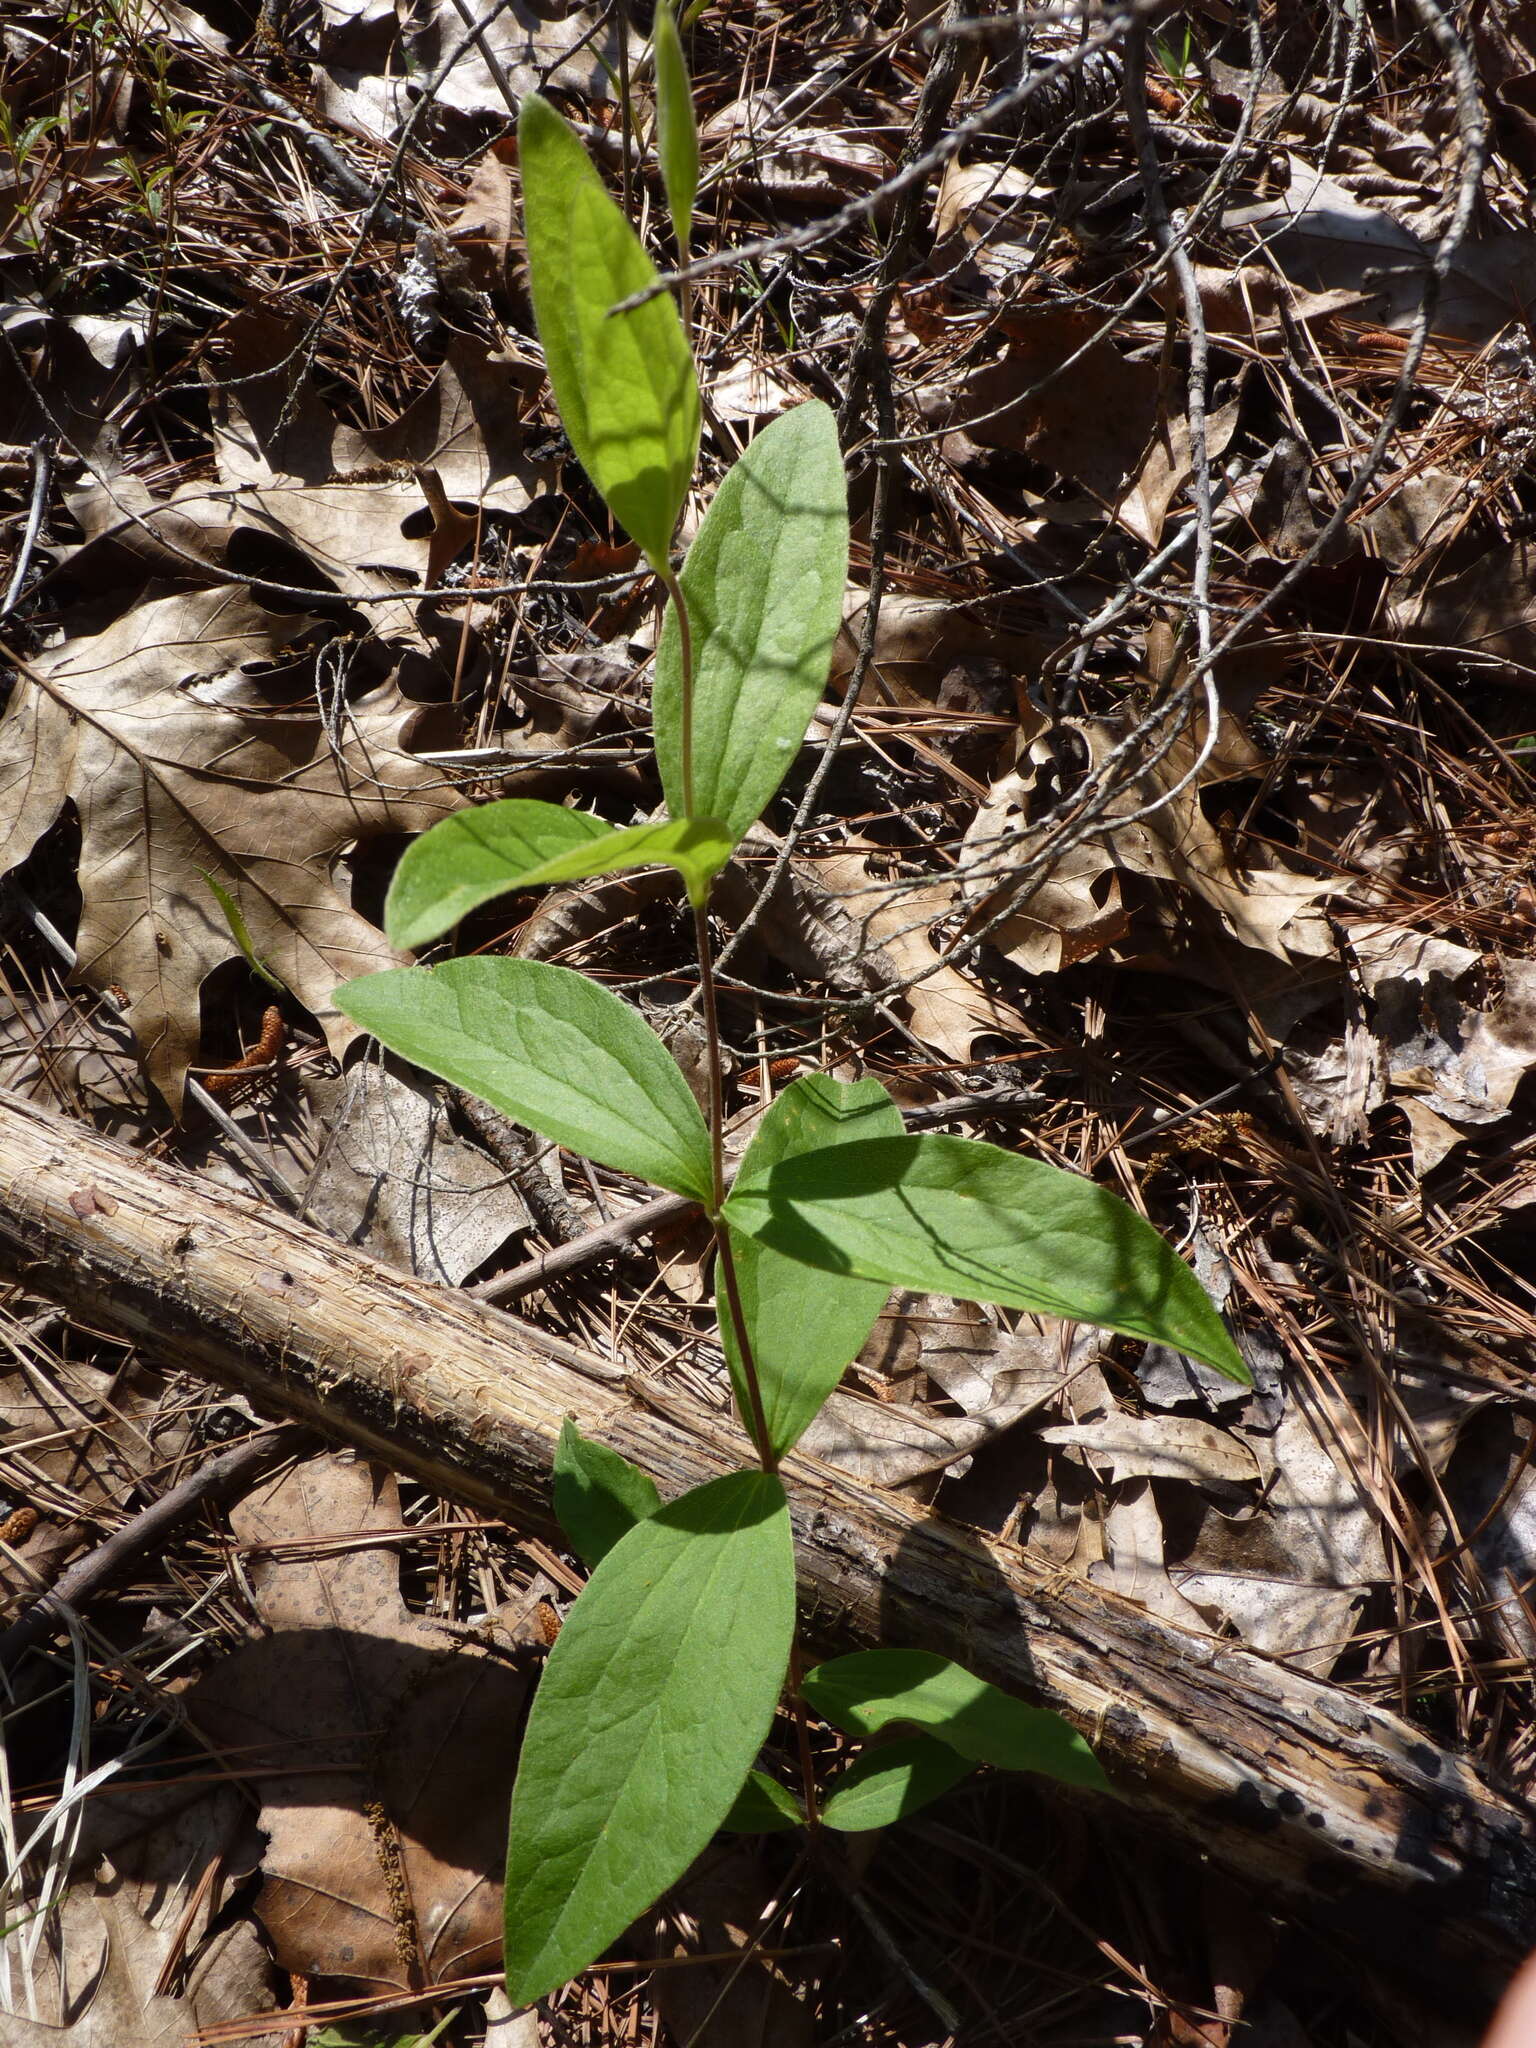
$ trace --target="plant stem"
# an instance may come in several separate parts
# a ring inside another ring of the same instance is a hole
[[[817,1795],[814,1758],[811,1749],[808,1711],[800,1690],[805,1668],[798,1632],[791,1644],[789,1668],[789,1690],[791,1714],[795,1724],[801,1780],[802,1797],[808,1830],[813,1840],[821,1825]]]
[[[679,580],[669,568],[663,575],[663,581],[678,620],[681,676],[681,710],[680,733],[681,773],[684,816],[690,818],[695,817],[693,759],[694,661],[690,618]],[[701,963],[707,950],[707,940],[700,944]]]
[[[695,934],[701,984],[701,1004],[706,1044],[712,1185],[711,1220],[715,1232],[717,1257],[748,1396],[749,1413],[745,1418],[764,1472],[777,1472],[778,1461],[770,1443],[763,1403],[727,1230],[721,1215],[726,1193],[724,1169],[723,1122],[723,1078],[718,1015],[706,902],[694,903]]]
[[[722,1056],[707,897],[693,902],[695,938],[700,977],[700,1001],[706,1040],[708,1091],[707,1118],[710,1142],[712,1194],[709,1216],[716,1236],[717,1257],[748,1396],[748,1415],[744,1417],[764,1472],[775,1473],[779,1464],[770,1439],[727,1229],[720,1215],[726,1198],[723,1131],[724,1121]],[[686,602],[675,574],[668,572],[665,582],[679,625],[682,778],[685,815],[693,817],[693,718],[695,679],[692,636]]]
[[[721,1212],[725,1201],[723,1065],[707,893],[692,904],[700,982],[700,1006],[705,1030],[711,1175],[710,1221],[714,1230],[718,1267],[746,1390],[748,1414],[743,1417],[764,1473],[777,1476],[779,1459],[771,1441],[728,1229]],[[692,740],[695,678],[691,630],[686,604],[675,573],[664,579],[679,622],[682,781],[685,815],[694,816]],[[820,1826],[807,1709],[799,1691],[803,1662],[797,1636],[790,1649],[789,1706],[796,1728],[803,1797],[808,1829],[814,1844]]]

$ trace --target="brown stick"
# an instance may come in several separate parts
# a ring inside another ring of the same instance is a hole
[[[248,1436],[202,1466],[124,1524],[70,1568],[0,1634],[0,1671],[8,1670],[27,1649],[44,1640],[57,1626],[64,1608],[79,1608],[115,1576],[140,1560],[201,1505],[248,1489],[260,1476],[311,1441],[303,1430],[284,1426]]]
[[[1092,1738],[1119,1791],[1279,1902],[1326,1904],[1331,1922],[1377,1938],[1400,1967],[1482,1969],[1489,1983],[1536,1939],[1536,1843],[1525,1807],[1487,1786],[1467,1763],[1376,1706],[1228,1643],[1174,1626],[1111,1594],[804,1458],[785,1465],[799,1548],[806,1637],[826,1649],[893,1641],[954,1656],[1009,1690],[1060,1709]],[[445,1495],[532,1529],[549,1530],[548,1479],[554,1444],[565,1416],[644,1466],[670,1494],[743,1463],[741,1436],[718,1415],[648,1397],[620,1366],[471,1301],[392,1271],[256,1201],[132,1153],[0,1090],[0,1275],[61,1302],[84,1318],[420,1477]]]

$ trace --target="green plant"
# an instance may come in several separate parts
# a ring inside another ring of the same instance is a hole
[[[506,1897],[508,1991],[521,2004],[539,1998],[589,1963],[684,1870],[721,1826],[871,1828],[901,1817],[981,1761],[1089,1785],[1103,1782],[1090,1748],[1058,1715],[1024,1705],[941,1657],[892,1649],[841,1657],[799,1676],[789,1695],[861,1739],[900,1726],[917,1732],[864,1751],[821,1800],[808,1775],[797,1797],[755,1767],[792,1665],[796,1574],[781,1463],[867,1338],[892,1284],[1080,1319],[1169,1344],[1241,1381],[1247,1372],[1191,1271],[1132,1209],[1086,1179],[975,1141],[911,1134],[880,1084],[802,1077],[770,1106],[730,1186],[724,1160],[720,1044],[707,913],[713,881],[793,763],[825,684],[848,568],[845,486],[833,415],[819,402],[800,405],[760,433],[718,487],[679,574],[670,544],[696,465],[700,412],[693,360],[678,310],[570,128],[543,99],[527,97],[518,128],[532,295],[553,392],[578,460],[664,585],[668,602],[656,663],[653,728],[667,820],[622,830],[557,805],[513,799],[459,812],[408,848],[390,891],[385,922],[396,943],[423,947],[495,895],[650,863],[675,868],[693,910],[708,1053],[708,1115],[638,1011],[584,976],[544,962],[473,957],[364,977],[337,991],[340,1008],[387,1045],[575,1151],[699,1201],[714,1228],[720,1334],[755,1463],[662,1505],[648,1477],[568,1425],[555,1459],[555,1508],[591,1575],[550,1656],[525,1733],[511,1816]],[[681,213],[693,201],[692,122],[662,106],[667,190]],[[656,73],[662,95],[687,91],[680,50],[667,49]]]

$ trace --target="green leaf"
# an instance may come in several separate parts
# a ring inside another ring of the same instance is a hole
[[[846,489],[834,415],[815,401],[794,408],[760,433],[726,475],[691,545],[680,579],[690,619],[695,669],[693,736],[693,813],[724,819],[736,841],[755,822],[791,767],[825,685],[842,611],[848,544]],[[657,760],[670,812],[683,816],[681,640],[675,609],[669,607],[658,648],[653,706]]]
[[[482,1098],[527,1127],[595,1160],[707,1204],[713,1199],[708,1129],[686,1082],[662,1042],[632,1007],[581,974],[548,963],[501,958],[473,958],[361,977],[336,990],[332,999],[341,1011],[401,1056]]]
[[[737,1833],[767,1833],[788,1831],[805,1825],[805,1816],[795,1798],[787,1789],[764,1773],[753,1769],[748,1775],[730,1810],[721,1824],[722,1831]]]
[[[512,1805],[505,1900],[507,1988],[514,2004],[530,2004],[584,1968],[688,1867],[728,1815],[771,1725],[791,1646],[795,1609],[792,1535],[782,1487],[777,1478],[752,1470],[697,1487],[636,1525],[601,1561],[561,1630],[530,1713]]]
[[[547,802],[513,798],[459,811],[413,841],[400,861],[386,901],[385,930],[395,946],[420,947],[441,935],[479,905],[509,891],[663,864],[678,869],[694,901],[704,900],[710,882],[730,857],[732,842],[723,824],[713,819],[665,822],[617,830],[589,814]]]
[[[781,1456],[797,1441],[867,1339],[890,1291],[884,1282],[830,1276],[774,1250],[758,1240],[732,1230],[729,1240],[771,1444]],[[870,1138],[902,1134],[901,1114],[877,1080],[844,1085],[818,1073],[797,1080],[770,1106],[745,1154],[735,1184],[738,1191],[761,1187],[780,1161]],[[717,1274],[717,1313],[723,1346],[742,1416],[751,1412],[736,1334],[722,1280]]]
[[[628,313],[610,317],[613,305],[655,285],[658,275],[573,131],[548,102],[533,92],[522,99],[518,132],[531,296],[552,390],[575,455],[608,505],[660,574],[668,570],[671,539],[696,463],[700,420],[699,396],[692,357],[675,304],[664,292]]]
[[[861,1754],[834,1782],[820,1813],[824,1825],[843,1832],[867,1831],[893,1825],[936,1799],[974,1770],[974,1764],[945,1745],[922,1736],[889,1743]]]
[[[1102,1788],[1108,1783],[1089,1745],[1058,1713],[1026,1705],[940,1655],[918,1651],[880,1650],[846,1655],[814,1667],[802,1679],[800,1693],[817,1714],[853,1735],[865,1738],[894,1723],[919,1727],[964,1758],[1009,1769],[1035,1772],[1075,1785]]]
[[[285,984],[271,970],[256,952],[243,915],[234,897],[214,876],[199,868],[198,872],[217,902],[238,948],[253,971],[280,994],[286,992]]]
[[[553,1503],[557,1518],[572,1547],[591,1570],[635,1524],[650,1517],[660,1506],[660,1495],[649,1476],[614,1450],[583,1436],[573,1419],[566,1418],[557,1443],[553,1471]]]
[[[1121,1200],[1082,1176],[972,1140],[936,1135],[907,1135],[836,1148],[835,1154],[786,1159],[758,1186],[732,1196],[724,1212],[732,1224],[785,1254],[830,1272],[855,1274],[900,1286],[1084,1321],[1168,1345],[1245,1385],[1251,1377],[1212,1303],[1188,1266],[1146,1221]]]
[[[691,86],[670,0],[658,0],[653,30],[657,99],[657,138],[659,159],[679,253],[686,262],[690,238],[692,214],[699,181],[700,157]]]

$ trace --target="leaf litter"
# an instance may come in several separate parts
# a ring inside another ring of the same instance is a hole
[[[1242,1333],[1257,1385],[1246,1400],[1180,1359],[930,1299],[895,1301],[808,1448],[1184,1620],[1380,1698],[1527,1783],[1531,1487],[1525,1424],[1511,1399],[1529,1343],[1533,950],[1529,345],[1530,37],[1513,16],[1479,24],[1469,48],[1496,124],[1475,231],[1451,256],[1409,392],[1396,396],[1463,155],[1447,75],[1372,6],[1333,26],[1342,69],[1303,53],[1283,9],[1259,9],[1265,64],[1203,10],[1156,23],[1144,80],[1150,136],[1209,348],[1203,391],[1192,391],[1188,292],[1157,255],[1119,51],[981,126],[929,176],[884,326],[865,328],[899,152],[939,45],[897,17],[776,15],[777,38],[706,7],[691,33],[707,171],[694,247],[732,247],[869,199],[830,240],[701,281],[709,462],[721,469],[757,425],[885,365],[844,422],[860,522],[834,681],[857,705],[816,723],[797,777],[721,885],[722,938],[748,925],[725,991],[736,1108],[746,1124],[804,1062],[882,1077],[912,1116],[963,1099],[947,1125],[1095,1172],[1180,1239]],[[511,104],[534,78],[567,98],[618,191],[650,115],[643,38],[630,39],[631,136],[612,21],[585,8],[503,9],[478,41],[458,12],[327,3],[273,54],[271,17],[143,7],[99,65],[105,14],[25,11],[3,27],[7,109],[44,128],[0,161],[5,534],[22,550],[35,486],[44,511],[4,631],[17,662],[0,731],[2,1080],[227,1178],[274,1165],[319,1224],[450,1285],[519,1257],[529,1209],[579,1231],[649,1192],[554,1156],[504,1171],[451,1107],[365,1060],[327,997],[338,978],[392,963],[377,911],[397,843],[457,803],[515,790],[639,823],[659,800],[644,713],[655,610],[553,428],[521,273]],[[494,1828],[439,1855],[441,1793],[390,1780],[387,1841],[365,1818],[366,1720],[316,1618],[330,1589],[354,1602],[382,1678],[437,1670],[440,1619],[528,1611],[529,1572],[500,1537],[442,1538],[432,1585],[381,1532],[426,1511],[324,1463],[260,1496],[266,1552],[239,1567],[190,1538],[150,1606],[103,1610],[155,1675],[124,1688],[110,1643],[91,1641],[88,1683],[126,1729],[151,1688],[238,1718],[240,1661],[272,1656],[344,1759],[328,1776],[263,1779],[266,1939],[317,1988],[465,1972],[494,1945]],[[41,1519],[16,1552],[44,1576],[163,1487],[228,1408],[26,1308],[11,1330],[0,1485]],[[797,1906],[786,1939],[846,1941],[851,1975],[774,1977],[748,2027],[842,2026],[872,2002],[902,2042],[931,2037],[930,1978],[1021,1994],[965,1915],[934,1941],[894,1830],[862,1893],[886,1939]],[[517,904],[465,929],[465,948],[582,962],[663,1009],[689,996],[676,898],[645,877]],[[706,1405],[725,1397],[694,1311],[709,1282],[668,1242],[551,1289],[535,1312]],[[94,2024],[122,2028],[162,1929],[109,1849],[66,1896],[67,1947],[120,1930]],[[1071,53],[1077,28],[1033,9],[971,42],[949,124]],[[1221,718],[1147,725],[1191,675],[1206,528]],[[282,993],[280,1053],[245,1068],[270,1002],[200,873],[225,886]],[[1049,1935],[1079,2031],[1110,2027],[1100,1956]],[[626,2039],[633,1997],[602,1978],[566,1993],[559,2022]],[[457,1870],[463,1899],[405,1955],[385,1869],[403,1869],[433,1918]],[[1279,2040],[1345,2038],[1290,1984],[1253,2006]],[[695,1907],[735,1946],[773,1864]],[[474,1698],[496,1695],[496,1652],[456,1647]],[[251,1977],[220,1991],[207,2017],[268,2011]],[[676,2038],[704,2024],[710,1997],[656,2004]],[[1383,458],[1361,501],[1335,517],[1383,420]],[[1233,2024],[1244,1999],[1211,1963],[1210,1996]],[[881,513],[868,443],[892,460]],[[101,73],[88,121],[68,94]]]

